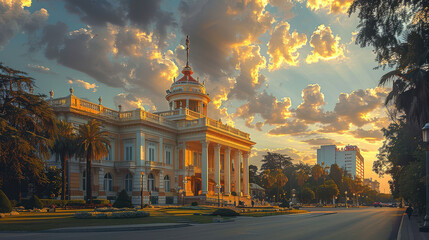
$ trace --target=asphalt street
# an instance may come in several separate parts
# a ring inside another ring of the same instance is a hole
[[[218,239],[294,239],[327,239],[331,240],[336,239],[346,239],[348,240],[359,239],[371,240],[396,239],[401,218],[404,210],[395,208],[371,208],[351,209],[310,209],[309,214],[286,215],[263,217],[239,217],[233,222],[206,224],[200,224],[179,228],[156,230],[134,231],[103,232],[49,233],[44,232],[22,233],[0,233],[0,239],[16,240],[25,239],[39,240],[54,239],[68,239],[72,240],[81,239],[89,239],[93,240],[100,239],[104,240],[115,239],[124,239],[128,240],[137,239],[201,239],[205,240]]]

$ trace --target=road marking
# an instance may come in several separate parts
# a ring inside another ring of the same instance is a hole
[[[399,227],[397,236],[397,240],[401,240],[401,230],[403,225],[404,217],[406,215],[402,214],[401,222]]]

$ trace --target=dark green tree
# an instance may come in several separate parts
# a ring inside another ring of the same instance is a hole
[[[62,180],[61,197],[62,201],[66,199],[66,196],[69,192],[69,186],[67,185],[68,173],[68,159],[77,151],[74,130],[72,125],[70,123],[63,121],[57,121],[56,126],[57,124],[57,130],[55,138],[55,142],[50,151],[55,154],[60,159],[61,163],[61,174]]]
[[[302,192],[301,196],[302,194],[302,202],[308,204],[314,199],[315,199],[315,195],[314,191],[309,188],[303,188]]]
[[[53,143],[56,127],[54,114],[48,102],[43,99],[46,96],[33,94],[34,83],[34,79],[26,75],[26,73],[10,68],[0,64],[0,186],[9,197],[20,200],[21,196],[22,182],[37,182],[44,178],[44,159],[49,159],[49,148]]]
[[[107,156],[110,146],[109,133],[101,129],[101,123],[94,119],[85,124],[79,126],[78,147],[79,145],[78,151],[79,155],[86,157],[86,172],[87,180],[86,197],[88,203],[92,203],[92,161]]]
[[[126,191],[127,190],[122,190],[119,194],[119,195],[114,204],[113,203],[113,207],[118,208],[124,208],[124,207],[128,208],[132,208],[133,206],[131,200],[131,199],[128,195]]]
[[[268,153],[262,157],[265,157],[261,160],[263,164],[262,163],[261,169],[262,171],[269,170],[274,170],[279,169],[283,170],[287,167],[292,165],[292,160],[289,156],[282,154],[278,153],[274,153],[266,152]]]
[[[249,165],[249,182],[252,183],[257,183],[257,179],[256,179],[258,176],[258,167],[254,165]]]
[[[45,171],[45,175],[44,180],[39,183],[37,187],[37,192],[36,194],[40,196],[44,196],[48,198],[50,198],[59,196],[62,192],[62,178],[61,174],[62,170],[55,167],[48,167]]]
[[[0,213],[8,213],[12,211],[12,207],[11,203],[9,199],[4,193],[1,189],[0,192]]]

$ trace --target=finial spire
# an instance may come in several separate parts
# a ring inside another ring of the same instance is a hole
[[[187,60],[186,67],[189,67],[189,43],[190,45],[189,35],[187,35],[186,43],[187,47],[186,52],[187,50]]]

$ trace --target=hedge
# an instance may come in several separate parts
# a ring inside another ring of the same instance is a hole
[[[93,202],[95,205],[108,205],[110,204],[110,200],[104,199],[94,199]]]
[[[226,209],[218,209],[211,214],[214,216],[238,216],[239,214],[239,213],[231,209],[224,208]]]

